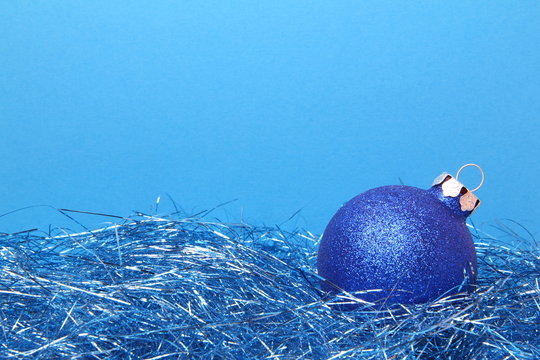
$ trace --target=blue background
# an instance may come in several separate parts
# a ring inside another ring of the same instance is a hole
[[[299,209],[300,213],[282,226],[301,226],[320,233],[340,204],[368,188],[400,182],[424,188],[442,171],[454,173],[463,163],[476,162],[484,168],[487,182],[477,194],[483,202],[472,221],[485,227],[502,217],[519,221],[536,234],[540,227],[539,159],[540,125],[540,1],[414,1],[269,1],[2,1],[0,7],[0,213],[38,204],[130,216],[132,209],[154,214],[156,197],[163,195],[158,214],[174,209],[164,194],[170,194],[187,213],[195,213],[232,199],[239,199],[211,214],[225,221],[243,220],[255,224],[281,224]],[[0,217],[0,231],[9,232],[51,224],[76,228],[68,219],[45,206]],[[77,216],[86,225],[94,228],[110,218]],[[472,188],[480,178],[470,169],[461,179]]]

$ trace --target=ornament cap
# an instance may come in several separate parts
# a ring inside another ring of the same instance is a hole
[[[443,197],[458,198],[459,196],[459,202],[460,210],[464,212],[469,212],[468,216],[477,209],[480,204],[480,200],[473,193],[478,187],[472,191],[467,188],[460,182],[458,180],[448,173],[444,172],[435,179],[432,186],[440,186]]]

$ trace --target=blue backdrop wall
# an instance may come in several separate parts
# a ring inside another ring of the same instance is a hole
[[[239,199],[212,214],[224,220],[273,225],[283,223],[298,210],[302,210],[284,226],[301,226],[319,233],[342,202],[371,187],[401,182],[426,188],[441,171],[455,172],[463,163],[476,162],[486,170],[486,184],[477,194],[484,202],[472,219],[484,227],[503,217],[519,221],[536,234],[540,228],[539,157],[540,123],[540,2],[464,1],[445,2],[345,1],[272,1],[3,1],[0,5],[0,157],[0,214],[27,206],[42,205],[127,215],[134,211],[155,212],[156,197],[163,196],[158,214],[174,209],[164,194],[169,194],[188,213],[195,213],[232,199]],[[48,207],[38,207],[0,217],[0,231],[9,232],[51,225],[77,227]],[[101,217],[78,218],[91,228],[109,220]],[[480,178],[472,169],[461,178],[472,187]]]

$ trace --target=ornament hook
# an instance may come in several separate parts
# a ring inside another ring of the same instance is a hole
[[[475,167],[479,170],[481,175],[481,179],[480,183],[477,187],[472,190],[469,191],[474,192],[481,188],[483,186],[484,180],[485,178],[483,169],[478,165],[476,164],[471,163],[463,165],[458,171],[457,171],[455,179],[458,180],[460,174],[462,170],[466,168],[471,166]]]

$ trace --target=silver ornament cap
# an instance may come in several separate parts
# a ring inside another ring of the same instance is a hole
[[[459,169],[455,177],[445,171],[435,179],[432,186],[441,185],[443,196],[448,197],[456,197],[460,196],[459,203],[462,211],[468,211],[472,214],[477,209],[480,204],[480,200],[478,198],[473,192],[479,189],[483,185],[484,179],[484,174],[482,169],[477,164],[466,164]],[[474,190],[470,190],[461,183],[458,179],[460,172],[465,168],[471,166],[477,167],[480,170],[482,177],[481,183]]]

